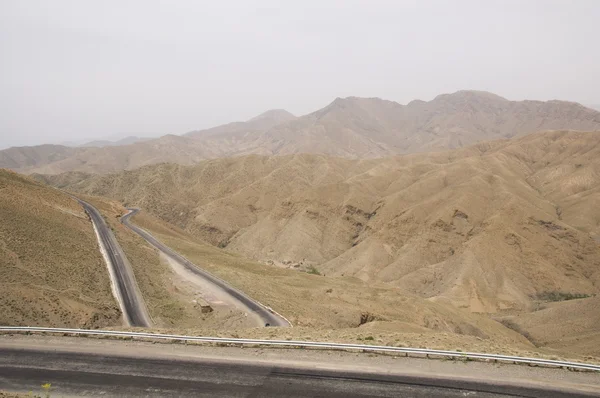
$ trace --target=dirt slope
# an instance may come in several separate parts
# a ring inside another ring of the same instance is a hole
[[[600,112],[570,102],[560,101],[510,101],[490,93],[474,91],[460,91],[452,94],[443,94],[428,102],[416,100],[404,105],[376,98],[338,98],[322,109],[298,118],[283,110],[272,110],[245,122],[232,123],[206,130],[191,132],[184,136],[168,135],[157,139],[115,147],[93,148],[73,148],[57,147],[54,153],[50,147],[13,148],[0,152],[0,166],[28,173],[56,174],[68,171],[108,173],[164,162],[169,162],[187,165],[196,163],[200,160],[253,154],[266,155],[283,155],[305,153],[323,154],[353,158],[369,158],[465,147],[481,141],[514,137],[544,130],[561,130],[600,131]]]
[[[460,342],[484,341],[524,349],[533,349],[532,345],[519,334],[484,315],[473,314],[444,303],[435,303],[380,283],[367,283],[351,277],[327,277],[268,266],[225,251],[205,243],[182,230],[142,212],[135,216],[133,221],[149,231],[166,244],[178,251],[197,264],[287,317],[305,338],[323,338],[333,332],[356,336],[383,333],[404,333],[443,337],[449,341]],[[252,331],[239,332],[246,335]]]
[[[7,325],[74,327],[100,327],[120,324],[120,311],[112,296],[108,272],[100,253],[92,226],[82,208],[67,195],[7,170],[0,170],[0,292],[0,324]]]
[[[324,108],[310,114],[261,132],[240,132],[236,135],[228,135],[228,142],[232,148],[230,154],[247,154],[252,153],[277,155],[300,153],[320,153],[348,157],[378,157],[401,153],[411,153],[464,147],[481,141],[513,137],[538,131],[566,129],[588,131],[600,130],[600,113],[577,104],[563,101],[510,101],[491,93],[474,91],[461,91],[451,94],[443,94],[428,102],[416,100],[404,105],[376,98],[338,98]],[[204,140],[207,145],[216,146],[224,139],[218,135]]]
[[[58,145],[40,145],[38,146],[14,147],[6,149],[0,151],[0,168],[5,168],[19,170],[25,170],[39,167],[66,159],[82,151],[81,149]]]
[[[131,264],[138,285],[143,296],[153,323],[153,327],[164,328],[202,328],[214,330],[227,330],[247,327],[256,325],[248,321],[246,315],[234,307],[218,306],[203,299],[204,292],[199,291],[198,287],[189,283],[172,270],[165,256],[160,256],[157,250],[119,221],[119,217],[128,211],[123,206],[116,202],[104,198],[81,196],[87,201],[95,206],[102,214],[115,235],[124,252]],[[209,312],[203,311],[202,304],[211,304],[214,311]]]
[[[237,134],[245,134],[249,132],[256,132],[265,131],[282,123],[297,119],[298,118],[286,110],[280,109],[274,109],[263,113],[245,122],[234,122],[208,129],[189,132],[184,135],[193,138],[201,139],[213,136],[229,136]]]
[[[104,177],[90,177],[78,182],[72,174],[48,178],[54,184],[83,192],[109,196],[140,207],[204,240],[274,266],[309,270],[313,267],[328,276],[355,276],[365,281],[384,282],[422,297],[479,312],[529,311],[539,296],[551,292],[591,295],[599,292],[600,266],[598,190],[600,178],[600,137],[597,133],[551,132],[531,135],[514,140],[491,142],[453,151],[369,160],[354,160],[314,155],[275,157],[253,156],[202,162],[196,166],[158,165]]]
[[[527,337],[537,345],[559,350],[568,350],[583,355],[600,356],[600,296],[586,298],[544,304],[536,311],[503,318],[506,325],[511,326],[516,330],[526,333]]]

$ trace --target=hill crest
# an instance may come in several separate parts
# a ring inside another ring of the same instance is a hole
[[[285,110],[270,110],[248,121],[230,123],[209,129],[191,132],[177,138],[168,136],[123,146],[98,148],[36,147],[0,150],[0,167],[7,167],[21,172],[53,174],[69,171],[104,173],[164,162],[175,162],[181,164],[192,164],[200,160],[253,154],[266,155],[283,155],[301,153],[311,153],[354,158],[375,158],[393,155],[425,152],[467,147],[479,142],[522,136],[538,131],[559,130],[600,131],[600,113],[576,103],[561,101],[511,101],[491,93],[465,90],[438,96],[429,102],[416,100],[406,105],[378,98],[363,98],[357,97],[337,98],[324,108],[297,118]]]

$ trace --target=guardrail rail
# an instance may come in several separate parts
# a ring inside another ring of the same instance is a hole
[[[112,337],[167,340],[244,345],[274,346],[296,348],[316,348],[338,350],[355,350],[373,352],[394,353],[410,355],[429,355],[441,357],[478,360],[487,360],[543,366],[567,368],[577,370],[600,371],[600,365],[554,360],[472,352],[467,352],[386,346],[320,342],[281,340],[272,340],[227,338],[165,334],[139,332],[95,330],[63,328],[27,327],[0,327],[0,333],[18,332],[64,334],[77,335],[95,335]]]

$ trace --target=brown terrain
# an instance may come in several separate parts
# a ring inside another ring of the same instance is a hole
[[[521,334],[483,314],[472,313],[445,303],[436,303],[387,284],[362,281],[354,277],[330,277],[273,266],[251,260],[208,244],[177,227],[143,212],[133,217],[136,223],[204,269],[220,277],[262,303],[285,315],[293,324],[294,328],[215,328],[210,322],[193,328],[160,328],[163,332],[236,337],[331,341],[336,342],[361,342],[399,346],[414,346],[434,348],[450,348],[529,355],[539,355],[540,351]],[[560,351],[541,351],[548,356],[562,355]]]
[[[75,191],[114,198],[128,205],[137,205],[190,237],[174,239],[161,235],[165,242],[201,261],[203,249],[186,246],[185,240],[205,241],[260,262],[268,273],[266,293],[281,285],[273,282],[273,274],[296,269],[298,275],[323,274],[315,279],[344,281],[336,290],[351,291],[347,279],[392,290],[391,297],[417,297],[445,308],[434,310],[440,314],[452,307],[464,314],[479,313],[517,331],[538,346],[575,349],[584,354],[599,354],[598,320],[588,314],[595,313],[600,276],[599,215],[600,141],[599,134],[563,131],[532,134],[524,137],[483,143],[455,150],[376,159],[357,160],[308,154],[274,157],[252,156],[205,161],[193,166],[162,164],[106,176],[94,176],[78,173],[44,177],[47,182]],[[377,299],[371,303],[369,311],[389,321],[415,319],[386,312],[399,305]],[[308,321],[296,316],[293,321],[311,326],[326,325],[329,316]],[[573,327],[548,328],[567,314]],[[243,288],[254,292],[259,278],[252,278]],[[284,303],[272,306],[286,314],[294,314]],[[305,296],[304,305],[317,301],[313,296]],[[222,277],[236,280],[236,272]],[[220,265],[213,272],[226,272]],[[344,326],[336,321],[332,328]]]
[[[491,93],[475,91],[460,91],[455,93],[441,95],[428,102],[416,100],[404,105],[376,98],[338,98],[324,108],[310,114],[281,124],[262,132],[235,131],[203,139],[204,144],[211,147],[226,142],[230,147],[229,156],[248,154],[282,155],[301,153],[318,153],[338,156],[367,158],[463,147],[481,141],[508,138],[537,131],[569,129],[587,131],[600,130],[600,113],[577,104],[561,101],[510,101]]]
[[[138,285],[146,304],[154,326],[159,327],[197,328],[202,327],[217,330],[245,327],[244,314],[234,309],[228,308],[220,308],[207,314],[202,310],[203,299],[197,288],[196,289],[171,270],[166,259],[144,240],[120,223],[118,218],[128,211],[119,203],[101,198],[79,195],[84,199],[95,206],[104,216],[131,264]]]
[[[82,196],[101,210],[128,257],[157,330],[191,333],[375,343],[576,358],[596,361],[600,354],[600,301],[600,113],[571,102],[510,101],[489,93],[463,91],[405,105],[379,99],[343,98],[312,114],[296,117],[283,110],[270,111],[251,120],[127,145],[89,148],[46,146],[0,150],[0,165],[29,173],[37,180]],[[3,171],[2,206],[3,289],[7,291],[0,323],[120,327],[120,317],[91,226],[78,204],[64,194],[9,171]],[[240,313],[223,307],[206,313],[206,296],[178,274],[169,261],[117,220],[126,212],[125,205],[143,208],[132,220],[192,261],[290,319],[294,328],[248,328]]]
[[[443,94],[428,102],[416,100],[404,105],[376,98],[338,98],[326,107],[305,116],[296,117],[283,110],[272,110],[246,122],[232,123],[206,130],[191,132],[183,136],[170,135],[129,145],[95,148],[73,148],[57,146],[48,146],[12,148],[0,151],[0,167],[27,173],[57,174],[69,171],[78,171],[94,173],[107,173],[165,162],[189,165],[200,160],[253,154],[266,155],[283,155],[305,153],[323,154],[353,158],[371,158],[401,154],[465,147],[481,141],[509,138],[543,130],[563,130],[600,131],[600,113],[576,103],[561,101],[511,101],[490,93],[475,91],[460,91],[452,94]]]
[[[366,283],[354,277],[325,278],[321,276],[284,268],[275,268],[223,250],[199,240],[179,228],[158,219],[144,212],[134,217],[136,223],[201,267],[222,278],[252,297],[285,315],[294,325],[293,332],[280,329],[247,328],[240,320],[240,313],[218,310],[204,314],[196,303],[202,292],[194,291],[170,269],[167,262],[151,247],[116,220],[126,210],[117,203],[98,198],[83,196],[104,214],[131,263],[138,283],[156,327],[164,331],[211,335],[323,339],[353,341],[365,338],[408,343],[441,347],[468,347],[473,345],[498,352],[531,352],[535,347],[521,335],[486,316],[463,311],[445,303],[435,303],[394,287],[379,283]]]
[[[207,244],[176,227],[143,213],[135,217],[136,222],[204,268],[225,279],[251,296],[285,314],[296,326],[293,331],[258,329],[248,329],[239,321],[240,313],[217,311],[205,314],[197,304],[198,294],[176,275],[154,249],[117,221],[126,210],[117,202],[80,195],[100,210],[122,246],[131,263],[139,286],[157,330],[185,331],[202,334],[219,334],[349,341],[386,341],[396,345],[409,343],[437,347],[478,347],[499,352],[531,352],[534,348],[522,335],[483,315],[460,310],[446,303],[435,303],[394,287],[378,283],[368,283],[352,277],[326,277],[262,264]],[[120,312],[112,297],[106,267],[100,255],[91,224],[77,203],[65,194],[9,171],[2,171],[2,242],[3,246],[2,283],[2,325],[31,325],[121,328]]]
[[[93,228],[81,206],[66,194],[38,183],[28,178],[6,170],[0,170],[0,292],[0,325],[9,325],[76,327],[102,327],[121,324],[121,313],[112,295],[108,271],[100,253]]]
[[[88,217],[78,203],[66,194],[8,170],[0,170],[0,274],[0,325],[46,326],[91,328],[120,326],[122,322],[120,310],[112,295],[108,270],[100,252],[95,233]],[[223,311],[204,314],[198,302],[198,294],[172,272],[154,248],[118,222],[118,217],[127,211],[120,204],[100,198],[86,198],[101,211],[131,263],[139,286],[154,323],[157,327],[209,327],[216,330],[239,328],[244,315],[234,311]]]

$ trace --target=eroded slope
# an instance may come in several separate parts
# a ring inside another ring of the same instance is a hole
[[[112,295],[108,271],[100,253],[92,225],[81,207],[75,201],[65,194],[10,171],[0,170],[0,292],[0,324],[5,325],[88,327],[92,328],[120,324],[120,310]]]
[[[597,293],[600,274],[600,249],[598,245],[598,208],[594,206],[598,195],[600,158],[597,133],[548,132],[507,141],[498,141],[452,151],[370,160],[353,160],[316,155],[269,157],[254,156],[208,161],[189,167],[165,164],[103,177],[66,175],[48,178],[52,183],[79,191],[113,197],[129,204],[134,204],[204,240],[268,264],[311,270],[313,266],[327,276],[355,276],[365,281],[384,282],[421,296],[479,312],[519,311],[531,309],[538,296],[550,292],[592,295]]]

